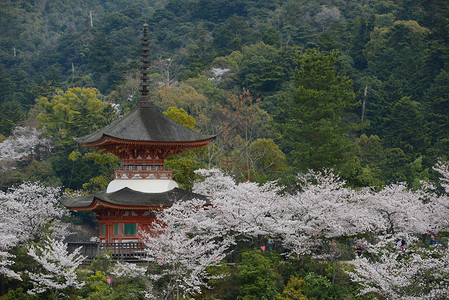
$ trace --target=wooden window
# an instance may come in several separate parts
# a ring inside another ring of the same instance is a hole
[[[120,224],[115,224],[114,233],[114,235],[118,235],[119,234],[118,231],[118,225]]]
[[[136,235],[137,231],[137,227],[136,224],[124,224],[124,235]]]
[[[105,235],[105,224],[101,224],[101,235]]]

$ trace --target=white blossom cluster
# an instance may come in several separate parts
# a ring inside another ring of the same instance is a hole
[[[215,230],[210,230],[212,222],[208,213],[208,208],[204,206],[204,201],[193,201],[175,203],[171,208],[164,211],[157,221],[153,222],[150,232],[143,232],[142,235],[145,241],[147,260],[158,266],[157,272],[151,272],[149,277],[152,282],[166,282],[166,287],[162,294],[166,295],[175,294],[185,296],[189,294],[201,293],[201,287],[208,287],[207,280],[220,277],[209,274],[206,268],[219,264],[225,255],[225,251],[229,248],[231,240]],[[155,290],[148,290],[146,298],[158,299],[163,296]]]
[[[19,161],[37,154],[39,152],[48,151],[53,148],[53,144],[49,138],[42,138],[38,137],[44,132],[28,126],[25,127],[16,127],[10,136],[0,144],[0,165],[3,170],[9,168],[10,166],[9,162],[14,161]]]
[[[115,265],[114,269],[111,272],[112,275],[116,277],[137,278],[139,278],[144,277],[147,269],[144,267],[137,266],[136,264],[123,262],[118,261]]]
[[[323,246],[334,238],[370,233],[378,237],[379,242],[365,247],[375,249],[394,249],[391,238],[400,236],[412,243],[414,235],[447,230],[446,217],[449,211],[447,207],[448,195],[440,195],[429,189],[411,191],[403,184],[393,184],[378,190],[370,188],[358,190],[347,188],[342,180],[330,171],[311,172],[301,177],[301,190],[293,194],[286,194],[272,182],[263,185],[247,182],[238,184],[229,176],[216,169],[197,171],[203,180],[195,183],[194,192],[205,195],[211,200],[207,206],[202,201],[176,202],[172,208],[165,210],[152,225],[152,234],[145,234],[148,260],[159,266],[156,273],[151,273],[150,278],[153,282],[163,279],[168,285],[164,294],[179,292],[183,295],[200,292],[200,287],[206,286],[205,280],[209,278],[206,269],[220,260],[237,238],[270,237],[289,249],[291,255],[311,254],[319,259],[331,253],[323,253]],[[405,268],[406,262],[390,265],[399,258],[396,252],[378,252],[382,257],[381,261],[358,260],[353,275],[355,281],[364,280],[366,289],[361,292],[372,292],[394,297],[386,291],[390,286],[410,287],[420,272],[426,269],[435,271],[437,261],[442,273],[448,278],[449,273],[446,268],[449,263],[447,255],[441,255],[432,250],[430,254],[410,251],[410,259],[407,264],[418,266],[421,259],[427,266],[419,266],[422,270],[398,273],[398,269]],[[385,280],[376,290],[374,281],[377,277],[364,270],[382,270],[389,274],[402,274],[391,281]],[[427,295],[442,293],[449,285],[443,280],[434,279],[440,288],[428,289]],[[157,298],[162,295],[148,291],[148,297]],[[396,271],[388,273],[388,266]],[[447,171],[442,178],[449,178]],[[410,295],[402,292],[401,297]],[[445,170],[441,163],[438,168]]]
[[[46,187],[38,183],[32,183],[26,182],[16,187],[12,187],[6,192],[0,191],[0,274],[15,278],[20,280],[19,275],[13,272],[9,267],[13,262],[14,256],[8,253],[8,250],[20,244],[38,239],[43,236],[42,228],[48,223],[61,217],[66,212],[59,204],[60,188]],[[61,236],[66,234],[65,226],[61,224],[55,224],[52,228],[54,231],[55,236]]]
[[[25,241],[32,240],[41,236],[43,226],[53,220],[61,218],[66,211],[59,203],[59,199],[61,192],[59,188],[47,187],[39,183],[34,183],[26,182],[18,186],[10,188],[7,192],[0,191],[0,197],[1,209],[4,210],[4,214],[1,214],[0,218],[9,224],[8,229],[16,235],[19,241]]]
[[[220,80],[223,76],[229,72],[230,72],[230,69],[226,68],[211,68],[211,70],[210,70],[213,76],[214,77],[210,78],[208,79],[212,81],[215,80]]]
[[[29,246],[28,253],[43,268],[37,272],[27,272],[33,284],[34,288],[28,291],[29,294],[42,293],[49,289],[52,290],[56,298],[58,291],[69,287],[76,288],[81,288],[85,283],[78,281],[76,271],[80,264],[87,258],[79,254],[81,247],[77,248],[72,253],[68,253],[67,244],[61,241],[51,238],[46,240],[43,246]]]
[[[109,104],[112,108],[113,109],[115,114],[117,115],[121,115],[122,111],[121,107],[119,103],[109,103]]]
[[[424,233],[442,230],[442,222],[435,220],[437,200],[436,195],[422,191],[409,191],[404,184],[393,184],[385,187],[381,190],[365,189],[357,191],[344,186],[344,182],[331,172],[325,171],[321,173],[313,172],[304,177],[301,191],[294,194],[281,194],[279,188],[270,183],[263,186],[248,182],[237,184],[229,177],[224,175],[218,170],[203,170],[199,173],[207,179],[195,185],[195,192],[209,196],[212,200],[214,218],[211,227],[215,231],[254,237],[261,236],[270,236],[279,240],[294,253],[299,255],[312,252],[324,240],[342,236],[350,236],[369,231],[383,234],[399,232]]]
[[[429,249],[419,247],[420,241],[416,236],[405,234],[399,235],[387,236],[378,236],[379,241],[374,244],[367,244],[365,250],[370,255],[377,258],[375,260],[364,257],[359,258],[354,261],[355,270],[349,273],[353,281],[360,283],[363,287],[360,293],[362,295],[372,292],[386,299],[408,299],[412,300],[425,299],[447,299],[449,295],[449,251],[440,247],[433,247]],[[400,250],[393,246],[399,238],[407,241],[408,246]]]

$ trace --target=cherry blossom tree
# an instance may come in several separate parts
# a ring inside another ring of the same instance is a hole
[[[285,246],[297,255],[310,254],[323,256],[322,247],[331,239],[346,235],[350,236],[370,229],[373,221],[370,215],[365,208],[356,205],[357,192],[345,187],[345,182],[329,170],[319,172],[311,171],[300,178],[302,182],[300,191],[290,195],[284,195],[276,213],[276,217],[279,221],[279,225],[272,230],[279,232]]]
[[[409,190],[402,184],[395,184],[386,187],[378,192],[371,191],[362,197],[360,204],[371,208],[372,214],[378,214],[382,222],[375,225],[379,230],[375,243],[366,243],[365,248],[366,256],[354,261],[355,268],[350,274],[353,280],[360,283],[363,287],[361,294],[373,293],[388,299],[447,299],[449,295],[449,252],[441,246],[425,247],[417,234],[422,233],[434,233],[440,231],[448,231],[448,208],[449,199],[447,194],[437,194],[433,186],[424,183],[422,190],[413,191]],[[433,168],[441,174],[440,185],[448,191],[449,165],[444,162],[440,162]],[[400,249],[396,246],[400,244]]]
[[[60,188],[47,187],[39,183],[25,182],[18,186],[10,188],[7,192],[0,191],[0,201],[6,210],[6,213],[0,217],[11,224],[12,229],[17,235],[20,241],[26,241],[35,239],[41,237],[42,233],[41,229],[44,225],[62,217],[66,211],[60,204],[59,201],[61,194]]]
[[[419,239],[412,235],[403,234],[399,236],[382,236],[378,237],[378,242],[372,245],[368,244],[365,250],[369,255],[359,258],[354,261],[355,269],[349,273],[353,281],[360,283],[363,288],[359,295],[373,293],[387,299],[447,299],[449,296],[449,254],[446,249],[439,247],[425,248],[420,245]],[[395,248],[396,240],[399,238],[408,240],[407,246],[402,249]]]
[[[302,190],[292,194],[282,194],[282,188],[272,183],[261,185],[247,182],[238,184],[230,177],[224,175],[220,170],[202,170],[197,172],[206,179],[202,182],[198,182],[194,187],[194,191],[210,197],[216,230],[231,236],[253,237],[268,236],[279,240],[296,254],[300,255],[311,252],[320,246],[324,240],[343,235],[351,235],[367,230],[374,221],[368,213],[366,208],[358,206],[355,203],[357,193],[353,190],[343,187],[345,183],[330,171],[321,172],[312,172],[302,177]]]
[[[27,272],[33,284],[34,288],[28,291],[29,294],[42,293],[48,290],[52,291],[55,300],[58,298],[60,292],[64,289],[72,287],[77,289],[82,287],[84,283],[77,280],[77,276],[76,271],[79,266],[86,258],[80,254],[81,246],[69,254],[67,248],[67,244],[61,241],[56,240],[50,237],[46,240],[42,246],[35,245],[37,246],[30,245],[28,249],[28,254],[43,268],[37,273],[31,272]]]
[[[440,174],[440,185],[445,189],[446,193],[449,193],[449,162],[440,161],[434,166],[436,167],[432,168]]]
[[[403,183],[397,183],[385,187],[379,191],[371,189],[366,189],[359,193],[359,197],[356,204],[367,209],[373,218],[373,224],[376,230],[380,234],[410,233],[428,233],[436,230],[436,225],[434,215],[432,209],[432,205],[428,203],[435,200],[436,194],[423,190],[411,190]]]
[[[209,273],[207,268],[220,264],[231,241],[222,237],[220,233],[213,230],[204,231],[199,228],[211,228],[202,222],[210,223],[211,219],[205,217],[208,208],[204,206],[204,201],[187,201],[175,203],[170,209],[164,210],[158,218],[151,226],[151,231],[141,232],[145,242],[147,256],[147,260],[152,263],[149,269],[149,277],[154,286],[165,282],[163,290],[153,289],[147,291],[147,297],[155,299],[167,299],[173,294],[177,299],[188,294],[201,293],[201,287],[208,287],[207,280],[218,277]]]
[[[120,115],[122,114],[122,110],[121,107],[119,103],[111,103],[113,102],[109,103],[109,104],[112,108],[114,112],[116,115]]]
[[[210,198],[211,204],[209,211],[210,215],[213,219],[214,230],[230,237],[256,237],[270,234],[275,221],[270,214],[270,210],[278,206],[281,200],[279,195],[280,189],[271,183],[260,186],[256,183],[248,182],[237,184],[232,177],[224,175],[220,170],[216,169],[210,170],[200,170],[196,172],[205,179],[196,183],[193,190],[197,193],[202,194]]]
[[[5,276],[19,280],[21,280],[21,276],[9,268],[14,263],[13,259],[14,255],[10,254],[8,251],[18,243],[18,240],[15,234],[11,233],[8,229],[10,229],[9,224],[1,222],[0,225],[1,226],[0,233],[0,275],[5,275]],[[4,213],[0,207],[0,214]]]
[[[440,161],[435,165],[434,170],[440,174],[439,183],[441,187],[445,190],[445,193],[438,195],[433,202],[433,210],[435,219],[438,225],[440,225],[439,230],[444,231],[449,231],[449,217],[448,219],[449,212],[449,162]]]
[[[133,263],[129,263],[117,261],[117,262],[114,267],[114,268],[111,272],[112,275],[116,277],[138,278],[140,278],[144,277],[147,270],[147,268],[139,266]]]
[[[37,156],[42,152],[47,151],[53,148],[53,144],[49,138],[42,138],[38,137],[44,132],[28,126],[25,127],[16,127],[8,138],[0,144],[0,157],[1,169],[5,170],[14,166],[13,162]]]
[[[311,171],[299,178],[302,183],[300,191],[290,194],[282,194],[280,188],[271,183],[260,186],[249,182],[238,184],[230,177],[217,170],[201,170],[197,172],[206,179],[193,187],[195,192],[209,196],[211,200],[215,230],[234,236],[239,235],[248,237],[269,236],[278,239],[295,254],[300,255],[307,253],[316,255],[328,241],[337,237],[352,236],[369,231],[376,234],[413,233],[428,233],[441,229],[442,222],[435,219],[437,198],[435,193],[424,190],[411,191],[403,184],[393,184],[383,188],[379,191],[372,188],[361,190],[356,190],[345,187],[345,182],[332,172],[324,170],[320,172]]]
[[[6,192],[0,191],[0,273],[9,277],[20,279],[19,275],[14,272],[9,268],[14,262],[14,256],[8,252],[10,249],[26,242],[38,240],[42,235],[44,226],[52,221],[60,218],[66,211],[60,206],[58,201],[60,194],[60,188],[46,187],[38,183],[34,183],[26,182],[16,187],[12,187]],[[60,236],[67,235],[64,224],[54,224],[50,229],[54,229],[55,235]]]

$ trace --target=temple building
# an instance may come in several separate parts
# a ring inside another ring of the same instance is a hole
[[[173,177],[171,170],[164,165],[164,160],[171,155],[183,152],[188,149],[207,146],[216,136],[205,135],[189,129],[170,119],[155,109],[148,99],[148,69],[149,65],[148,26],[144,24],[144,33],[142,41],[141,70],[141,98],[136,108],[126,115],[107,126],[89,135],[75,139],[80,145],[111,153],[122,159],[122,166],[115,171],[115,179],[110,182],[106,190],[92,195],[76,199],[66,199],[61,202],[71,210],[92,210],[96,215],[100,226],[99,238],[101,243],[114,243],[139,242],[139,230],[145,230],[155,218],[156,211],[161,209],[168,208],[176,201],[205,197],[179,188]]]

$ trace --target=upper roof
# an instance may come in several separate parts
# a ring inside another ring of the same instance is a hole
[[[212,135],[205,135],[194,131],[178,123],[167,117],[158,111],[151,105],[138,105],[135,109],[123,117],[115,121],[109,125],[89,135],[74,139],[83,146],[94,146],[104,144],[109,137],[121,141],[140,142],[178,143],[204,142],[206,144],[216,137]]]
[[[89,135],[75,139],[79,143],[84,146],[99,146],[107,144],[134,142],[153,143],[164,143],[185,144],[186,147],[198,147],[207,145],[215,136],[202,134],[189,129],[167,117],[155,109],[148,99],[148,92],[149,81],[148,77],[149,59],[148,24],[144,24],[144,33],[142,38],[141,71],[141,98],[135,109],[126,115],[107,126]]]

